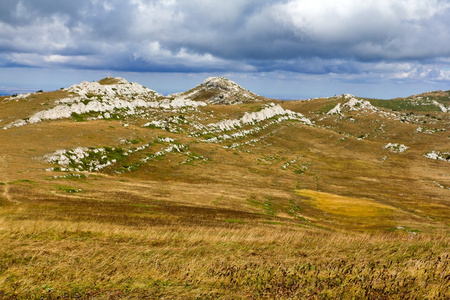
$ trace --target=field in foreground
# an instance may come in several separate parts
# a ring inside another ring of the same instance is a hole
[[[176,298],[181,299],[258,299],[262,298],[295,299],[359,298],[364,299],[412,299],[423,298],[444,299],[448,297],[449,281],[449,250],[448,237],[443,235],[412,235],[398,232],[379,234],[346,233],[330,232],[300,228],[287,228],[273,224],[240,224],[231,220],[206,226],[184,225],[131,226],[116,224],[114,218],[101,223],[91,221],[49,220],[42,218],[13,218],[3,213],[0,226],[1,297],[5,299],[55,299],[59,298],[106,299]],[[94,219],[103,212],[90,209],[84,217]],[[146,212],[130,214],[130,218],[145,218]],[[123,214],[122,207],[116,214]],[[21,213],[32,213],[24,209]]]
[[[107,78],[96,83],[84,83],[59,91],[0,98],[0,295],[1,299],[154,299],[449,299],[450,265],[449,237],[450,205],[449,92],[439,92],[388,101],[360,99],[350,95],[304,101],[281,101],[259,97],[222,78],[211,79],[183,94],[165,97],[139,85],[115,78]]]

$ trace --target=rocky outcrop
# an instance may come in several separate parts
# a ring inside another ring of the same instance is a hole
[[[212,104],[232,105],[251,102],[263,101],[265,98],[257,95],[246,90],[236,83],[226,78],[220,77],[209,77],[204,82],[192,89],[186,92],[181,94],[182,95],[189,99],[196,100],[201,100],[207,103]]]
[[[279,105],[278,106],[272,103],[260,111],[249,113],[245,113],[244,116],[239,119],[228,120],[224,120],[217,123],[209,124],[208,129],[215,131],[223,131],[232,130],[241,127],[245,125],[252,124],[266,120],[276,116],[285,116],[290,119],[295,119],[300,121],[306,124],[310,125],[312,124],[310,120],[299,113],[294,112],[283,108]]]
[[[139,109],[144,108],[178,109],[185,107],[194,107],[205,106],[206,103],[199,101],[193,101],[183,96],[179,96],[174,99],[168,99],[158,100],[162,95],[137,83],[129,82],[121,78],[116,78],[119,84],[103,85],[97,82],[83,82],[80,84],[71,86],[66,90],[77,95],[77,96],[56,100],[57,106],[47,110],[40,111],[32,115],[27,119],[21,119],[7,125],[3,129],[7,129],[40,122],[46,120],[53,120],[69,118],[75,114],[80,115],[93,113],[97,114],[90,119],[109,119],[111,115],[117,111],[124,115],[133,115],[137,113]]]
[[[402,153],[406,151],[409,147],[406,146],[402,144],[394,143],[387,143],[383,148],[395,153]]]
[[[114,78],[117,83],[115,84],[103,85],[98,82],[88,82],[84,81],[80,84],[74,85],[64,90],[77,94],[83,98],[93,96],[106,96],[110,98],[123,97],[136,97],[150,99],[154,100],[158,97],[162,97],[164,96],[153,90],[143,86],[141,84],[133,82],[129,82],[122,78],[118,77]]]
[[[445,161],[450,162],[450,152],[432,151],[424,155],[427,158],[435,160]]]
[[[348,101],[342,105],[339,103],[332,109],[326,114],[330,115],[335,114],[342,115],[342,111],[344,110],[353,111],[366,111],[377,112],[380,110],[379,109],[373,106],[369,101],[365,100],[356,99],[353,95],[347,94],[343,96],[345,97],[343,98],[348,99]]]

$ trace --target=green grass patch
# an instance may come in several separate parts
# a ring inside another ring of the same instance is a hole
[[[332,102],[334,103],[330,103],[323,106],[318,110],[318,113],[323,114],[327,113],[332,109],[340,102],[337,101]]]
[[[302,175],[300,174],[304,174],[305,170],[303,169],[297,169],[293,171],[295,172],[294,173]]]
[[[135,139],[132,139],[128,140],[131,144],[135,145],[140,143],[143,141],[139,138]]]
[[[115,159],[118,161],[122,160],[125,156],[124,154],[124,150],[122,148],[108,147],[104,147],[104,148],[106,152],[106,156],[111,159]]]
[[[63,191],[69,193],[78,193],[82,191],[82,189],[78,188],[79,189],[68,186],[57,186],[58,190]]]
[[[214,135],[216,134],[210,133],[204,133],[206,134],[202,134],[201,137],[206,140],[212,139],[218,136]]]
[[[85,122],[87,118],[87,115],[85,114],[80,114],[73,112],[71,116],[72,116],[73,119],[77,122]]]
[[[35,183],[34,181],[25,179],[21,179],[23,180],[18,180],[9,182],[9,184],[13,184],[28,183]]]
[[[75,174],[72,173],[68,174],[62,177],[65,179],[70,180],[75,180],[86,179],[87,177],[86,175],[82,174]]]
[[[413,229],[407,226],[398,226],[396,227],[391,227],[386,230],[389,231],[394,232],[396,231],[400,231],[410,233],[420,233],[421,231],[417,229]]]
[[[145,126],[145,128],[154,129],[161,129],[161,127],[159,127],[153,124],[149,124]]]
[[[258,201],[254,199],[247,199],[247,202],[261,209],[266,213],[264,214],[273,215],[271,216],[275,215],[275,211],[272,202],[268,200],[264,201]]]
[[[229,223],[243,224],[246,223],[245,221],[237,219],[226,219],[225,221]]]
[[[439,107],[426,102],[421,103],[416,101],[412,101],[408,99],[398,99],[388,100],[368,99],[371,104],[377,107],[393,110],[391,111],[425,111],[436,112],[440,111]]]
[[[135,163],[127,163],[122,165],[122,169],[128,171],[133,172],[138,170],[141,165],[141,163],[137,162],[133,162]]]

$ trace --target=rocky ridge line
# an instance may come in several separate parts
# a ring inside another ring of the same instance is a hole
[[[131,115],[138,114],[137,110],[141,108],[150,108],[177,109],[185,107],[190,107],[194,108],[207,105],[200,101],[193,101],[183,96],[179,96],[174,99],[168,99],[158,100],[162,95],[137,83],[127,81],[118,77],[119,84],[103,85],[97,82],[83,82],[65,89],[67,91],[76,94],[77,96],[65,98],[56,101],[57,106],[47,110],[40,111],[34,114],[27,119],[19,119],[3,127],[3,129],[7,129],[37,123],[46,120],[52,120],[69,118],[76,114],[80,115],[91,113],[98,113],[98,115],[89,119],[109,119],[115,111],[120,110],[122,114]]]

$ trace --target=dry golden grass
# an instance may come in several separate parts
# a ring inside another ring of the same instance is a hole
[[[353,197],[349,197],[303,189],[296,192],[300,195],[307,197],[313,200],[313,205],[325,212],[340,215],[351,217],[357,217],[363,219],[369,217],[373,217],[391,213],[396,210],[394,207],[378,203],[372,200]]]
[[[299,298],[367,298],[371,299],[388,298],[446,298],[448,289],[449,265],[448,240],[444,235],[418,236],[399,234],[367,235],[363,234],[344,234],[305,229],[285,228],[273,225],[236,224],[209,226],[150,226],[139,228],[108,223],[12,219],[2,215],[0,226],[0,237],[4,246],[0,250],[1,267],[0,282],[2,297],[6,299],[45,298],[49,299],[64,298],[132,299],[168,297],[191,299],[199,298],[248,299],[273,298],[284,299]]]
[[[33,93],[28,97],[24,99],[16,99],[8,97],[0,97],[0,128],[18,119],[29,117],[35,113],[42,110],[49,109],[56,106],[55,101],[56,100],[67,97],[70,95],[68,92],[60,90],[60,91],[47,92],[43,93]]]
[[[201,298],[246,299],[337,298],[429,298],[444,299],[448,296],[449,258],[449,241],[446,229],[436,230],[432,233],[418,233],[408,227],[370,234],[355,232],[358,225],[339,217],[340,225],[346,231],[324,230],[317,227],[321,224],[333,227],[319,212],[307,210],[307,202],[275,189],[247,188],[226,184],[165,182],[103,176],[81,179],[54,179],[43,181],[23,181],[7,182],[10,196],[21,204],[7,203],[0,209],[0,240],[4,246],[0,251],[0,292],[5,299],[66,298],[131,299],[169,297],[192,299]],[[301,209],[295,213],[319,219],[311,223],[281,210],[288,209]],[[62,187],[81,188],[81,192],[72,194]],[[358,199],[358,206],[367,206],[371,201]],[[328,196],[323,193],[313,193],[314,196]],[[301,207],[291,206],[293,201]]]

